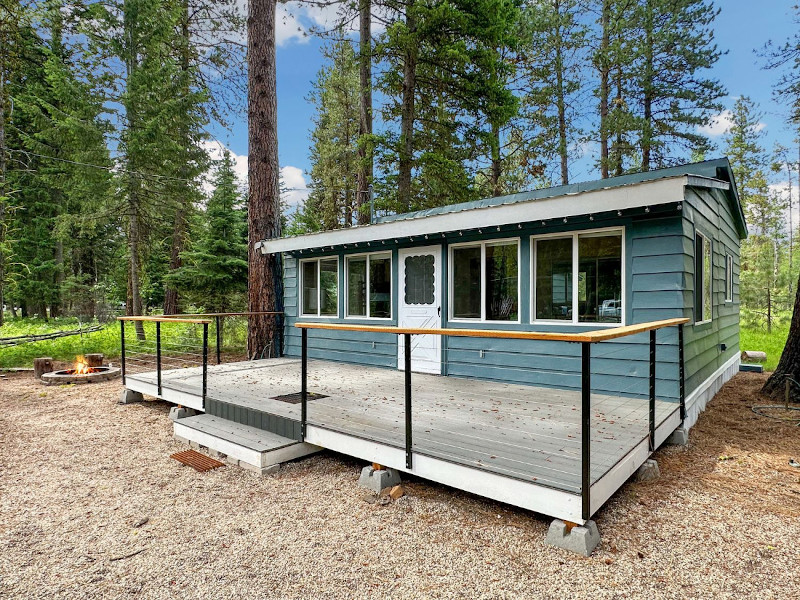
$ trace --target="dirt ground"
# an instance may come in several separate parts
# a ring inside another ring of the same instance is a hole
[[[385,506],[365,501],[366,492],[356,486],[361,463],[339,455],[325,453],[284,466],[276,475],[262,477],[228,466],[201,475],[168,457],[184,447],[173,441],[166,403],[117,405],[120,382],[53,388],[36,384],[29,373],[0,377],[0,598],[378,598],[788,598],[800,596],[800,469],[788,465],[792,457],[800,461],[800,427],[754,415],[751,405],[769,403],[757,394],[764,376],[741,373],[718,394],[691,433],[689,448],[668,447],[656,452],[663,476],[654,482],[626,484],[596,517],[604,541],[589,559],[544,546],[547,518],[422,481],[407,482],[408,495]]]

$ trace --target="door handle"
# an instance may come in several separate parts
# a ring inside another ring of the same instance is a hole
[[[438,306],[437,309],[437,316],[441,316],[441,306]]]

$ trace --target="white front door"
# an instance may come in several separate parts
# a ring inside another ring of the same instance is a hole
[[[398,253],[399,268],[398,277],[398,327],[403,328],[439,328],[441,324],[441,246],[429,246],[410,249],[401,249]],[[441,335],[413,335],[411,339],[412,353],[412,371],[441,374]],[[404,336],[399,336],[398,369],[404,369]]]

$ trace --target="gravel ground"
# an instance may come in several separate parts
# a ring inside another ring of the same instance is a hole
[[[800,596],[797,568],[800,552],[800,470],[787,465],[790,458],[800,459],[800,428],[755,416],[748,407],[766,401],[756,395],[763,376],[740,374],[721,391],[692,432],[690,448],[667,448],[656,453],[663,473],[659,481],[625,485],[596,517],[603,539],[602,544],[589,559],[544,546],[547,518],[418,480],[406,483],[408,495],[387,505],[368,503],[356,483],[361,463],[340,455],[322,454],[284,466],[277,474],[263,478],[229,466],[202,475],[168,457],[183,447],[172,440],[167,404],[117,405],[120,382],[54,388],[37,385],[27,373],[0,378],[0,598],[369,598],[787,598]]]

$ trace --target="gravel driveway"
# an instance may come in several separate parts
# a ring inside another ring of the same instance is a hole
[[[787,465],[790,458],[800,459],[800,428],[758,417],[750,411],[763,376],[741,374],[723,389],[692,432],[690,448],[667,448],[657,453],[663,476],[655,482],[625,485],[596,517],[604,541],[589,559],[543,545],[548,519],[420,480],[407,483],[408,496],[386,505],[368,502],[356,483],[361,464],[346,457],[327,453],[286,465],[277,474],[262,478],[229,466],[202,475],[168,457],[183,447],[173,441],[166,403],[118,406],[119,382],[57,388],[40,386],[28,375],[10,375],[0,381],[0,597],[7,598],[378,598],[787,598],[800,596],[800,470]]]

